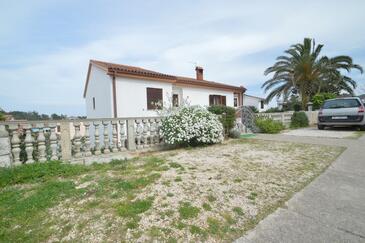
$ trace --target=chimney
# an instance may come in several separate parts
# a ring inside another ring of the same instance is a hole
[[[203,68],[198,66],[197,65],[195,69],[196,71],[196,79],[199,80],[203,80]]]

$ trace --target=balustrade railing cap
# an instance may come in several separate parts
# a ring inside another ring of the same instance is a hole
[[[39,128],[44,128],[44,123],[36,123],[36,126],[34,127]]]
[[[9,129],[14,130],[15,130],[19,128],[19,125],[17,124],[9,124]]]

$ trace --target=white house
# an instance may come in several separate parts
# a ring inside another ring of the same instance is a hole
[[[243,105],[246,106],[251,106],[256,107],[259,112],[266,111],[268,107],[267,108],[267,103],[265,102],[265,98],[263,98],[255,96],[244,94],[243,95]]]
[[[241,106],[243,101],[242,98],[246,89],[240,85],[240,87],[204,80],[203,75],[203,68],[196,66],[196,78],[192,78],[169,75],[137,67],[92,60],[90,59],[84,92],[84,96],[86,104],[87,118],[135,117],[156,116],[155,108],[158,108],[156,103],[163,103],[171,100],[174,105],[178,106],[184,100],[186,100],[192,105],[210,106],[208,105],[218,104],[230,106]]]

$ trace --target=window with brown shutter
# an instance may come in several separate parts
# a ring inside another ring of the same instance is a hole
[[[178,94],[173,94],[172,99],[172,103],[174,107],[178,107],[179,105],[179,101]]]
[[[149,110],[160,109],[162,108],[163,98],[162,93],[162,89],[154,88],[147,88],[147,109]]]
[[[215,105],[221,105],[226,106],[226,96],[216,95],[209,95],[209,104],[210,106]]]

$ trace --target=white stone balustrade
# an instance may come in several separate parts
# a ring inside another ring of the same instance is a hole
[[[39,129],[37,138],[38,146],[38,161],[40,162],[44,162],[47,160],[46,151],[46,139],[44,135],[44,125],[43,123],[39,123],[38,125],[37,123],[37,128]]]
[[[44,162],[48,160],[56,160],[81,162],[88,158],[97,160],[97,156],[104,154],[109,156],[113,156],[118,153],[139,150],[154,149],[161,141],[159,131],[160,122],[161,118],[150,117],[148,118],[123,118],[101,119],[85,119],[53,121],[18,121],[0,122],[0,126],[3,127],[1,136],[8,141],[6,157],[7,161],[1,160],[0,166],[15,166],[27,163],[37,163]]]

